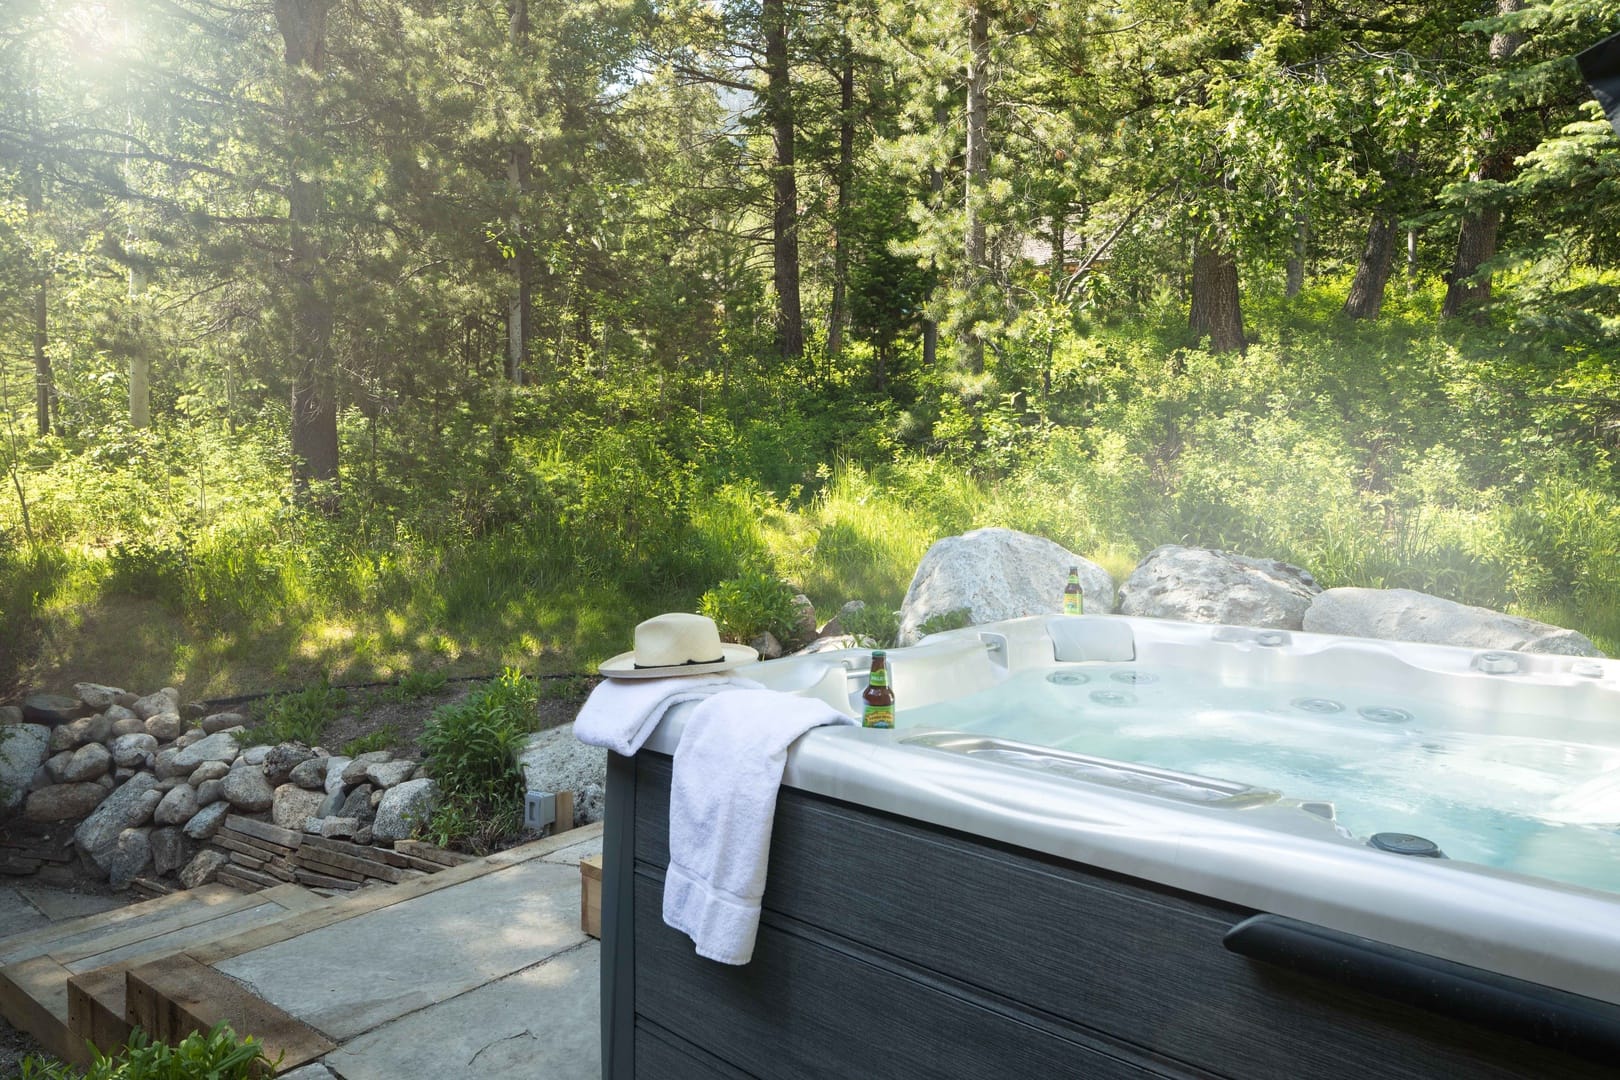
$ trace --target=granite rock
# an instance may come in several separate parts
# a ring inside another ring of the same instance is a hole
[[[111,887],[116,890],[125,888],[133,878],[140,876],[151,862],[152,852],[149,838],[150,830],[146,828],[127,828],[118,834],[113,843],[90,852],[91,859],[108,876]]]
[[[98,742],[83,745],[71,754],[70,759],[61,771],[61,782],[72,783],[92,781],[110,771],[113,766],[113,757],[105,746]]]
[[[230,766],[224,761],[211,760],[200,763],[188,777],[188,782],[194,787],[198,787],[206,781],[223,779],[230,771]]]
[[[89,682],[81,682],[73,684],[74,693],[85,706],[95,711],[104,711],[116,704],[121,696],[126,693],[123,689]]]
[[[108,795],[107,789],[96,783],[66,783],[44,787],[28,794],[24,808],[24,817],[30,821],[44,823],[75,820],[88,816]]]
[[[219,870],[229,863],[229,857],[223,852],[214,848],[204,848],[195,855],[180,872],[179,880],[186,889],[195,889],[212,882],[216,880]]]
[[[273,805],[275,798],[274,790],[260,768],[252,766],[236,767],[221,781],[221,794],[230,804],[240,810],[253,813],[269,810]]]
[[[145,731],[162,742],[174,741],[185,731],[185,723],[177,712],[172,711],[155,714],[145,718]]]
[[[14,723],[0,729],[0,818],[7,816],[21,806],[36,773],[40,770],[47,758],[50,729],[43,725],[28,723]]]
[[[912,645],[922,636],[922,625],[929,620],[962,612],[969,626],[1030,615],[1060,613],[1069,567],[1079,567],[1085,610],[1094,613],[1111,612],[1114,604],[1114,583],[1105,570],[1047,539],[1003,528],[985,528],[937,541],[923,557],[913,577],[901,609],[899,644]]]
[[[148,836],[154,875],[161,877],[184,866],[192,856],[193,845],[188,842],[181,829],[172,827],[154,829]]]
[[[288,782],[292,770],[300,764],[315,757],[313,751],[307,747],[294,743],[284,743],[274,746],[266,755],[263,764],[267,780],[274,787],[278,787]]]
[[[304,821],[315,814],[325,798],[324,793],[311,791],[289,782],[275,787],[271,814],[273,823],[283,828],[298,830],[302,829]]]
[[[145,824],[163,797],[157,789],[157,780],[148,773],[138,773],[114,791],[74,830],[75,841],[81,850],[93,856],[100,850],[114,846],[123,832]]]
[[[209,840],[219,831],[232,809],[230,804],[222,800],[218,800],[198,810],[183,827],[185,835],[196,840]]]
[[[569,723],[531,735],[518,758],[529,791],[570,791],[575,793],[574,826],[602,820],[604,809],[602,794],[606,786],[607,750],[587,745],[575,738],[573,724]]]
[[[249,720],[244,714],[233,712],[221,712],[204,717],[201,723],[201,727],[204,732],[211,735],[223,731],[246,726]]]
[[[195,789],[188,783],[182,782],[167,792],[154,812],[153,819],[159,825],[167,826],[182,825],[189,821],[198,811],[199,805]]]
[[[25,697],[22,704],[24,719],[30,722],[51,726],[70,722],[85,715],[87,710],[83,703],[76,698],[56,694],[36,693]]]
[[[1336,588],[1318,595],[1305,613],[1303,628],[1310,632],[1479,648],[1580,656],[1603,656],[1588,638],[1576,631],[1479,607],[1469,606],[1411,590],[1391,589]]]
[[[391,760],[392,756],[389,751],[374,751],[361,754],[355,757],[344,768],[341,775],[343,783],[347,786],[360,783],[366,779],[366,771],[370,765]]]
[[[1120,588],[1120,614],[1207,623],[1300,630],[1305,612],[1321,589],[1305,569],[1275,560],[1257,559],[1222,551],[1165,544],[1149,553]]]
[[[141,732],[114,736],[109,745],[110,750],[117,765],[127,768],[136,768],[147,764],[149,758],[154,756],[159,745],[158,740],[142,731]]]
[[[188,773],[205,763],[215,763],[224,764],[234,760],[240,751],[235,736],[226,730],[203,737],[178,751],[173,759],[173,766]]]
[[[437,801],[436,782],[430,779],[407,781],[384,792],[372,826],[374,840],[395,841],[410,837],[416,826],[426,822],[432,813]]]
[[[170,686],[153,693],[139,698],[131,706],[132,711],[143,720],[164,713],[174,713],[178,720],[179,692]]]
[[[395,759],[383,762],[376,762],[368,764],[365,770],[365,780],[377,788],[389,789],[409,780],[417,767],[417,762],[410,759]]]
[[[55,750],[74,749],[93,742],[104,742],[111,737],[112,722],[102,715],[82,718],[59,725],[51,733],[51,748]]]
[[[330,758],[317,756],[297,764],[289,773],[289,781],[308,790],[324,792],[326,772]]]

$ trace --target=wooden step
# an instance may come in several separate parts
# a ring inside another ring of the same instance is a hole
[[[135,965],[275,922],[328,902],[297,885],[284,885],[248,896],[227,889],[228,898],[212,892],[202,903],[176,902],[187,894],[179,893],[147,903],[168,906],[142,917],[121,919],[105,926],[75,925],[61,941],[35,940],[16,950],[27,957],[0,967],[0,1014],[61,1059],[83,1063],[88,1059],[83,1040],[115,1035],[124,1015],[122,972]]]
[[[277,1064],[275,1072],[285,1072],[320,1058],[337,1048],[333,1041],[281,1009],[261,999],[241,983],[183,954],[132,968],[127,972],[126,1025],[140,1027],[161,1042],[176,1043],[195,1030],[208,1030],[221,1021],[229,1023],[239,1036],[251,1034],[260,1040],[266,1057]]]
[[[236,890],[221,885],[208,885],[200,888],[51,924],[0,939],[0,967],[44,954],[54,944],[66,945],[77,939],[87,940],[115,926],[132,926],[172,917],[194,908],[209,907],[239,899],[241,894]]]

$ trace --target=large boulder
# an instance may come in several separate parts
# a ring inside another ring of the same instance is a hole
[[[308,790],[324,792],[326,771],[331,758],[317,756],[303,762],[293,768],[289,775],[289,781]]]
[[[159,791],[157,779],[146,773],[138,773],[110,794],[74,831],[75,842],[81,850],[94,857],[98,851],[114,846],[123,832],[145,824],[163,798],[163,793]]]
[[[179,828],[170,827],[154,829],[148,837],[151,853],[153,874],[160,877],[181,868],[192,858],[194,845],[189,843]]]
[[[1305,614],[1303,629],[1311,632],[1488,649],[1584,656],[1603,656],[1588,638],[1576,631],[1404,589],[1335,588],[1319,594]]]
[[[1298,567],[1274,560],[1256,559],[1224,551],[1166,545],[1152,550],[1120,588],[1120,614],[1197,622],[1299,630],[1312,599],[1322,591],[1310,573]]]
[[[50,730],[45,724],[17,723],[0,727],[0,819],[8,816],[21,806],[35,775],[48,757]]]
[[[91,814],[108,796],[106,789],[97,783],[68,783],[46,786],[28,794],[23,815],[30,821],[42,823],[77,820]]]
[[[373,827],[373,836],[375,840],[392,842],[410,837],[416,826],[427,821],[435,808],[438,788],[432,779],[424,778],[407,781],[385,792],[377,809],[377,814]]]
[[[373,751],[360,754],[351,759],[342,769],[340,774],[343,785],[354,785],[365,781],[368,767],[373,764],[391,760],[392,754],[388,751]],[[332,767],[329,765],[329,775]]]
[[[161,742],[168,742],[178,738],[185,730],[185,722],[176,711],[156,713],[144,719],[144,730]]]
[[[1060,613],[1069,568],[1079,567],[1085,610],[1094,614],[1113,611],[1115,585],[1105,570],[1049,540],[1003,528],[985,528],[937,541],[923,557],[910,584],[901,610],[899,644],[912,645],[922,636],[922,625],[932,618],[964,611],[969,626],[1029,615]]]
[[[213,734],[235,728],[246,726],[248,719],[244,714],[233,712],[224,712],[209,715],[203,718],[200,725],[205,734]]]
[[[527,791],[572,791],[575,795],[574,826],[602,820],[605,808],[604,800],[607,754],[604,749],[587,745],[575,738],[573,723],[532,734],[518,759],[524,771]]]

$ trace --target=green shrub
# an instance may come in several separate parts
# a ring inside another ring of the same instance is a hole
[[[379,730],[346,742],[341,749],[341,755],[354,757],[364,753],[373,752],[392,748],[400,741],[399,732],[392,727]]]
[[[439,803],[431,819],[420,828],[438,845],[465,847],[482,854],[504,839],[518,834],[522,827],[525,778],[517,759],[529,733],[538,727],[537,687],[517,669],[507,668],[499,678],[478,689],[461,702],[438,709],[421,737],[428,769],[437,784]]]
[[[298,742],[312,746],[318,743],[326,728],[348,701],[346,690],[334,688],[324,679],[299,691],[271,697],[265,705],[262,722],[247,734],[252,742]]]
[[[971,625],[971,610],[965,607],[948,610],[929,617],[919,624],[918,631],[921,636],[964,628]]]
[[[119,1054],[107,1057],[95,1050],[89,1070],[81,1071],[60,1063],[27,1057],[20,1064],[21,1080],[243,1080],[271,1073],[280,1062],[267,1059],[258,1040],[250,1036],[239,1043],[234,1031],[222,1022],[207,1032],[192,1032],[174,1046],[153,1041],[137,1028]]]
[[[899,628],[899,612],[889,610],[881,605],[867,604],[839,617],[839,623],[847,634],[854,636],[862,647],[886,649],[896,647]]]
[[[723,639],[746,644],[762,632],[769,632],[785,645],[793,641],[798,613],[793,601],[796,593],[791,587],[768,573],[752,571],[721,583],[704,594],[699,605],[700,612],[714,620]]]
[[[391,695],[397,701],[413,701],[432,695],[443,689],[448,679],[442,671],[410,671],[400,678]]]

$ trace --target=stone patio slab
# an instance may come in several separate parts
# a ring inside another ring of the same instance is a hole
[[[23,886],[16,889],[19,894],[53,922],[82,917],[125,906],[130,902],[127,896],[122,897],[80,892],[41,886]]]
[[[216,969],[245,983],[262,998],[341,1043],[388,1022],[517,972],[587,940],[579,925],[579,872],[577,866],[534,859],[434,892],[217,962]]]
[[[442,1080],[446,1077],[477,1077],[481,1080],[532,1080],[553,1077],[582,1079],[601,1075],[598,989],[599,946],[594,940],[511,975],[394,1021],[351,1041],[322,1060],[346,1080]]]
[[[14,888],[5,887],[0,889],[0,939],[28,932],[46,924],[50,920],[26,899]]]

